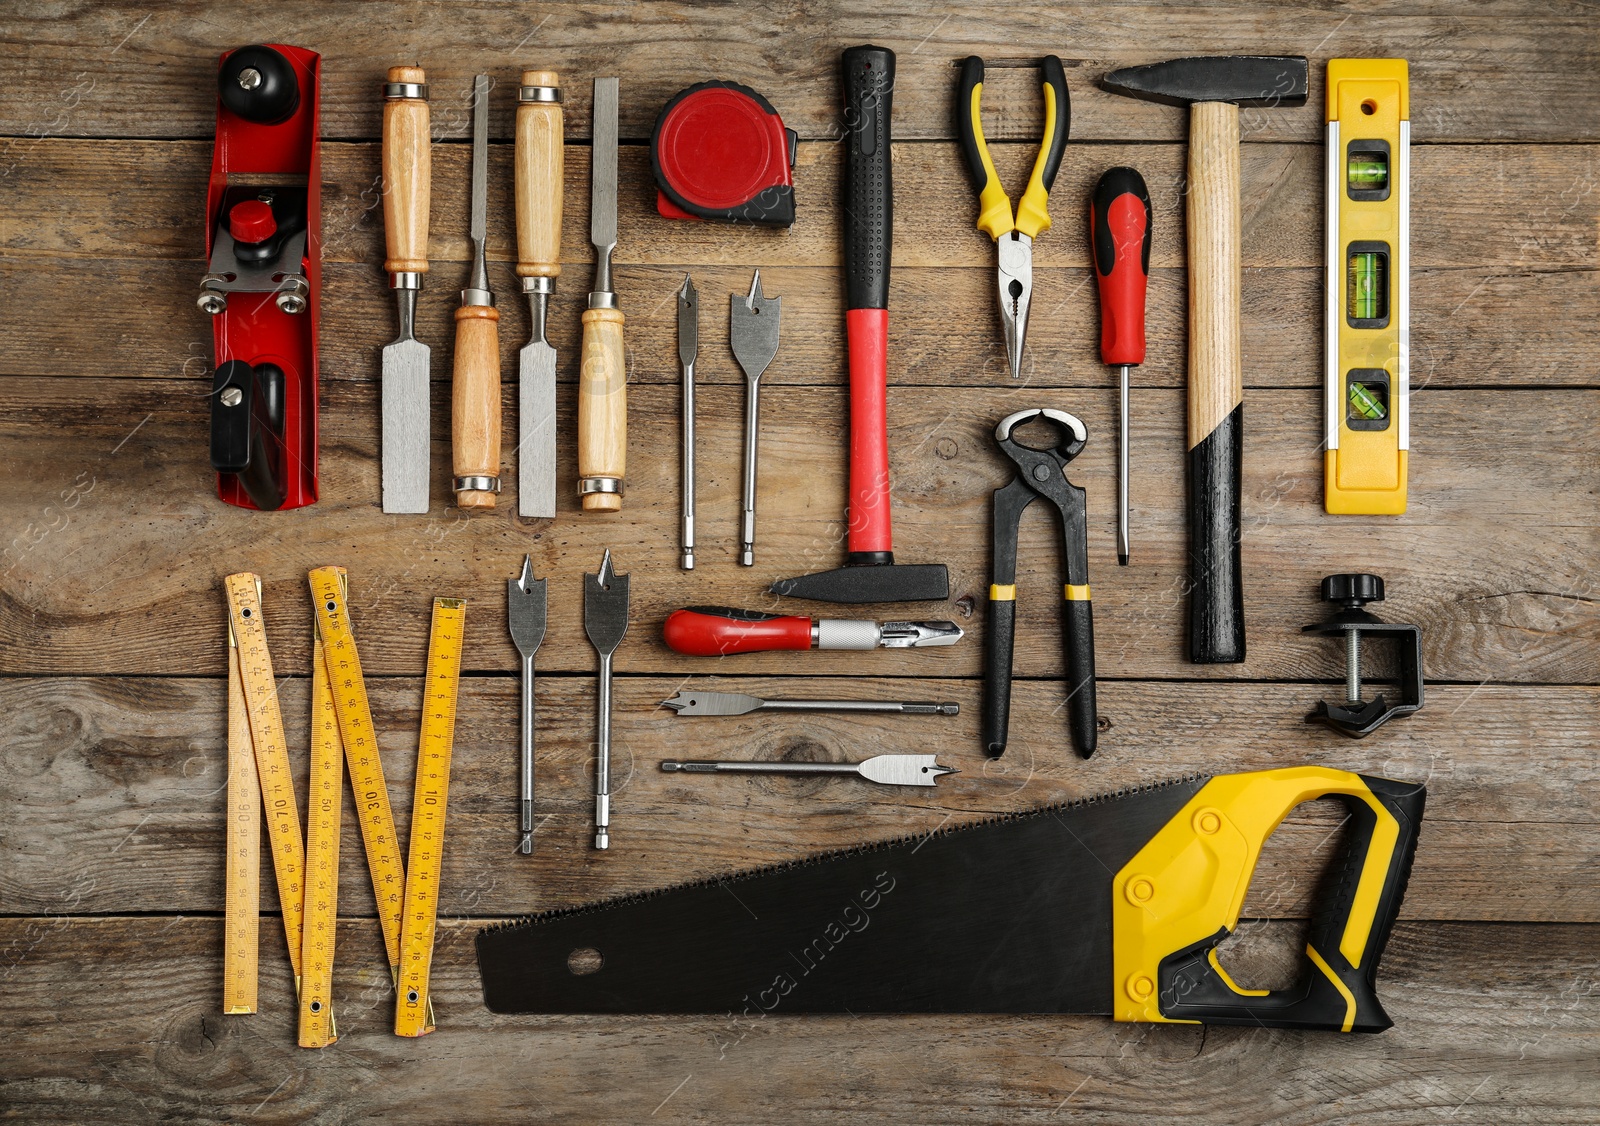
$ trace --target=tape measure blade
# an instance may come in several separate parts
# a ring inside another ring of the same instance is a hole
[[[343,791],[343,751],[322,642],[314,636],[311,716],[310,781],[307,816],[307,868],[299,1018],[299,1046],[319,1049],[337,1041],[331,1002],[336,939],[341,810]]]
[[[258,1011],[258,980],[262,802],[239,663],[239,656],[230,621],[228,657],[228,774],[227,801],[223,1008],[225,1014],[248,1014]]]
[[[290,960],[295,979],[300,979],[304,875],[304,845],[273,668],[267,644],[260,599],[260,579],[251,573],[230,574],[225,581],[232,629],[238,645],[239,664],[264,812]]]
[[[464,632],[465,600],[435,599],[430,633],[409,844],[397,996],[395,1033],[402,1036],[419,1036],[434,1030],[429,984],[436,929],[452,752]]]
[[[356,812],[392,974],[399,963],[399,939],[405,875],[370,708],[348,614],[342,569],[324,566],[308,573],[318,630],[323,643],[329,681],[348,768]]]

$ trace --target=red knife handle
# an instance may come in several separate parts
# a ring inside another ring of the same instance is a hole
[[[888,310],[884,309],[852,309],[847,311],[850,399],[849,520],[847,547],[852,564],[892,563],[893,538],[891,525],[886,410]]]
[[[1151,205],[1145,182],[1136,170],[1124,166],[1108,170],[1098,183],[1091,202],[1091,239],[1102,314],[1101,354],[1104,364],[1115,366],[1143,364],[1146,352],[1145,325],[1146,297],[1151,241]]]
[[[664,622],[663,638],[669,648],[681,654],[703,656],[718,656],[749,652],[788,650],[808,650],[812,648],[812,620],[803,616],[781,616],[762,612],[720,607],[693,607],[674,611]]]

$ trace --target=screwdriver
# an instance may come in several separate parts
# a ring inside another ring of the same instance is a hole
[[[662,637],[669,648],[685,655],[720,656],[750,652],[822,649],[871,650],[881,648],[939,647],[953,645],[963,637],[963,631],[949,620],[918,622],[814,619],[804,616],[788,616],[723,607],[698,607],[676,610],[666,618]]]
[[[1119,566],[1129,564],[1129,369],[1144,362],[1146,347],[1144,320],[1151,240],[1151,204],[1145,183],[1139,172],[1129,167],[1114,167],[1100,178],[1091,200],[1091,241],[1101,306],[1102,325],[1101,352],[1103,363],[1120,369],[1117,550]]]

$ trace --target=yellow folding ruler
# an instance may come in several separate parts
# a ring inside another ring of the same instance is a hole
[[[435,936],[447,802],[463,640],[465,604],[461,599],[436,598],[433,605],[409,843],[396,1007],[395,1034],[403,1036],[421,1036],[435,1029],[428,983]]]
[[[298,993],[300,985],[305,853],[272,664],[267,645],[261,608],[260,581],[254,574],[240,573],[225,578],[230,630],[229,719],[229,812],[224,955],[224,1011],[234,1014],[256,1011],[256,919],[259,911],[260,813],[249,795],[258,791],[265,815],[289,955]],[[245,780],[249,757],[253,757],[258,789]],[[245,753],[246,739],[254,756]]]
[[[310,780],[307,813],[307,867],[299,1022],[299,1045],[316,1049],[336,1042],[337,1036],[331,1005],[337,915],[337,901],[343,784],[343,749],[321,631],[321,615],[314,613],[312,647]],[[340,590],[345,591],[345,571],[337,568]]]

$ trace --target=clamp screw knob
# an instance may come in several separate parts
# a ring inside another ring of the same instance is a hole
[[[1368,573],[1346,573],[1326,576],[1321,582],[1321,596],[1324,601],[1343,604],[1345,609],[1358,609],[1371,601],[1383,601],[1385,597],[1384,583],[1382,577]]]

